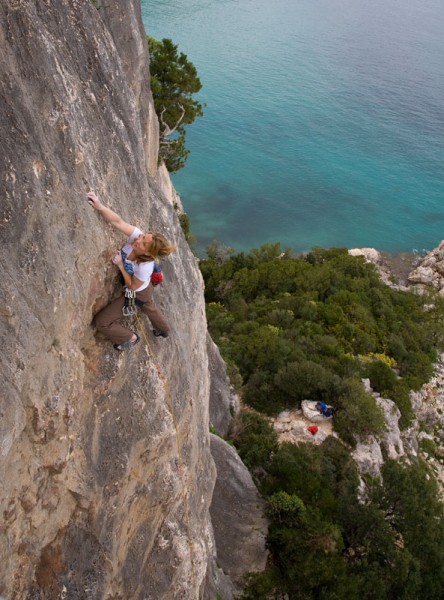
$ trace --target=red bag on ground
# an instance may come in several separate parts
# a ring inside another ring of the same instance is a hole
[[[308,427],[308,431],[314,435],[318,432],[318,427],[315,425]]]

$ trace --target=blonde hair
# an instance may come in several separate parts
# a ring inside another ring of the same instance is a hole
[[[176,245],[170,243],[162,234],[155,232],[150,232],[152,236],[152,242],[148,253],[137,256],[137,263],[150,261],[165,257],[169,255],[176,250]]]

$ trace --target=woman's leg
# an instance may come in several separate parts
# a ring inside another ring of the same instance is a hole
[[[118,321],[123,318],[122,309],[124,305],[125,298],[122,296],[112,302],[98,313],[94,318],[93,323],[97,328],[99,332],[103,334],[115,344],[120,344],[129,341],[132,337],[134,332],[120,324]]]
[[[153,298],[153,287],[151,283],[149,286],[140,292],[136,292],[136,298],[144,303],[140,307],[143,313],[147,315],[155,329],[164,333],[169,332],[170,328],[161,311],[155,304]]]

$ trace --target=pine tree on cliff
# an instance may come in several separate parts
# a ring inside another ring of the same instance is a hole
[[[151,86],[154,101],[155,109],[160,121],[160,140],[159,159],[165,162],[167,169],[171,172],[175,172],[182,168],[185,164],[189,151],[185,146],[186,136],[185,126],[193,123],[196,117],[203,116],[202,105],[191,97],[202,88],[195,66],[188,60],[186,55],[178,52],[177,45],[173,44],[172,40],[164,38],[161,42],[148,36],[150,56]]]

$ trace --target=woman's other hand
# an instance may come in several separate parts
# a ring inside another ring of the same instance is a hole
[[[100,201],[95,193],[91,191],[86,194],[86,196],[90,205],[95,209],[99,211],[103,208],[103,204]]]
[[[119,252],[113,257],[112,262],[120,268],[122,267],[123,269],[123,262],[122,257],[120,252]]]

